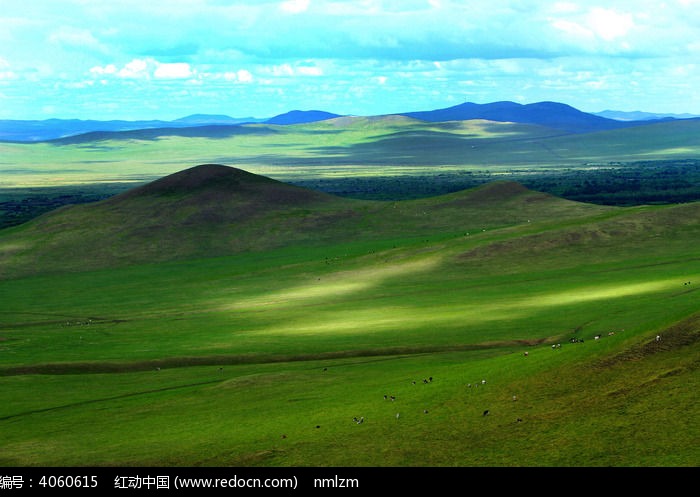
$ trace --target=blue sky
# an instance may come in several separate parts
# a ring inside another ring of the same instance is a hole
[[[467,101],[481,103],[505,100],[527,103],[549,100],[567,103],[587,112],[614,110],[700,114],[700,0],[539,1],[529,0],[283,0],[0,0],[0,119],[80,118],[85,119],[172,119],[195,113],[226,114],[235,117],[270,117],[293,109],[322,110],[342,114],[371,115],[442,108]]]

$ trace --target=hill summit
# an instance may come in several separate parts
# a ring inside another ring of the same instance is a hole
[[[334,198],[324,193],[295,186],[229,166],[214,164],[203,164],[174,173],[137,188],[130,190],[105,201],[106,205],[130,203],[137,199],[153,198],[178,199],[178,205],[195,205],[201,210],[213,209],[220,212],[221,216],[226,216],[227,208],[240,212],[241,208],[254,209],[258,214],[264,210],[289,207],[326,201]],[[229,210],[230,216],[235,214]]]
[[[242,189],[254,184],[256,185],[281,186],[281,183],[266,177],[250,173],[243,170],[218,164],[203,164],[174,173],[127,192],[118,198],[131,198],[143,195],[162,195],[191,194],[203,190],[231,190]]]

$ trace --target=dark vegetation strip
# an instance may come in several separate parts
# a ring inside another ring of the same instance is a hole
[[[288,183],[340,196],[369,200],[385,200],[392,201],[425,198],[460,191],[503,179],[503,173],[507,172],[509,180],[520,182],[530,189],[577,201],[603,205],[626,206],[691,202],[700,200],[700,159],[675,159],[669,160],[626,162],[609,162],[598,164],[583,164],[584,169],[573,167],[563,167],[546,170],[515,167],[508,171],[491,171],[486,168],[476,171],[439,171],[431,174],[386,176],[324,178],[287,180]],[[49,187],[0,189],[0,229],[21,224],[47,212],[67,204],[78,204],[102,200],[157,178],[144,177],[133,182],[120,182]]]
[[[116,182],[112,183],[105,183],[70,185],[52,187],[0,188],[0,229],[21,224],[30,220],[40,215],[66,205],[89,203],[100,201],[138,186],[142,182]]]
[[[182,385],[167,387],[139,392],[135,392],[97,399],[93,399],[64,405],[47,408],[28,411],[11,415],[0,417],[0,421],[12,419],[34,414],[42,413],[88,405],[98,403],[151,394],[181,389],[185,388],[201,386],[221,382],[221,379],[213,380]]]
[[[247,354],[223,355],[213,355],[197,357],[176,357],[130,362],[116,362],[100,361],[61,363],[50,363],[21,366],[0,367],[0,376],[12,376],[36,374],[58,375],[71,374],[127,373],[160,369],[218,365],[232,365],[276,363],[366,357],[404,355],[496,349],[498,348],[535,345],[543,343],[545,339],[536,340],[519,340],[478,344],[439,346],[409,347],[393,347],[365,350],[351,350],[310,354],[282,355]]]
[[[560,167],[547,170],[515,167],[509,170],[491,171],[487,168],[475,171],[439,171],[428,174],[385,176],[325,178],[289,180],[293,184],[341,196],[371,200],[403,200],[430,197],[472,188],[505,178],[521,183],[530,189],[577,201],[602,205],[625,206],[684,203],[700,200],[700,159],[675,159],[669,160],[583,164],[579,167]]]

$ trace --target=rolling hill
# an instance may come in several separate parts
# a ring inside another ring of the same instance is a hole
[[[521,223],[525,220],[538,221],[555,215],[562,219],[605,212],[608,208],[571,202],[548,195],[530,191],[515,182],[498,182],[478,188],[428,199],[398,202],[364,201],[343,198],[288,184],[228,166],[205,164],[181,171],[99,202],[60,208],[21,226],[0,232],[3,278],[9,275],[86,269],[199,257],[218,256],[303,244],[314,245],[407,236],[412,237],[509,226]]]

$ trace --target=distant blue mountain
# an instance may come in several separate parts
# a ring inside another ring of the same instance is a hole
[[[632,125],[632,123],[619,121],[583,112],[565,104],[554,102],[543,102],[528,104],[520,104],[508,101],[501,101],[486,104],[464,103],[451,107],[429,111],[413,112],[401,114],[410,117],[431,122],[480,119],[502,122],[511,122],[540,125],[572,133],[580,133],[615,129]]]
[[[249,123],[261,123],[279,125],[304,124],[343,116],[337,114],[316,110],[303,111],[294,110],[271,118],[235,118],[225,115],[195,114],[171,121],[154,120],[142,121],[131,121],[119,120],[107,121],[70,119],[26,120],[0,120],[0,141],[35,142],[70,138],[89,133],[92,137],[103,136],[99,133],[130,132],[145,139],[163,135],[166,131],[172,134],[174,129],[184,129],[175,133],[187,136],[206,136],[210,133],[214,138],[247,132],[239,125]],[[680,116],[643,113],[622,113],[611,111],[595,114],[583,112],[565,104],[554,102],[542,102],[530,104],[520,104],[508,101],[502,101],[485,104],[465,103],[451,107],[427,111],[409,112],[398,114],[425,121],[436,122],[480,119],[503,122],[510,122],[539,125],[560,130],[564,133],[583,133],[649,124],[656,121],[672,119]],[[186,131],[183,130],[197,127],[201,129]]]
[[[154,120],[140,121],[112,120],[108,121],[68,119],[26,120],[0,120],[0,141],[9,141],[31,142],[52,140],[69,137],[92,132],[115,132],[165,128],[187,128],[195,126],[230,125],[263,121],[262,119],[248,118],[234,118],[223,115],[196,114],[171,121]]]
[[[604,111],[593,113],[596,115],[607,118],[623,121],[641,121],[658,120],[683,119],[698,118],[700,115],[695,115],[686,113],[682,114],[677,114],[669,113],[665,114],[661,113],[653,113],[638,111],[626,111],[604,110]]]
[[[208,125],[231,124],[239,124],[248,123],[263,122],[267,119],[262,119],[251,117],[239,118],[235,118],[225,115],[195,114],[174,120],[170,124],[176,123],[192,125]]]
[[[265,122],[269,124],[283,125],[298,124],[314,122],[330,119],[343,116],[323,111],[314,110],[306,111],[294,110],[292,111],[278,115],[267,120]]]

